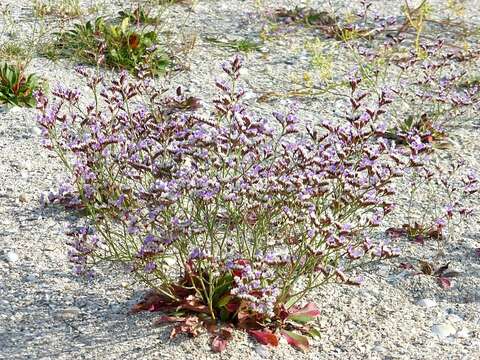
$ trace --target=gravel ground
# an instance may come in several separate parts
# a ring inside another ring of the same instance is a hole
[[[130,307],[145,291],[116,268],[102,268],[98,277],[90,284],[74,276],[68,263],[64,229],[77,219],[60,209],[40,207],[40,194],[56,186],[65,175],[58,161],[41,146],[35,123],[35,110],[13,107],[0,113],[0,359],[9,359],[217,359],[478,359],[480,352],[480,260],[473,250],[480,247],[479,223],[471,223],[462,237],[445,245],[446,255],[443,261],[459,272],[451,289],[443,290],[428,276],[414,276],[399,268],[399,263],[412,258],[434,258],[436,246],[403,244],[403,257],[381,265],[372,265],[364,286],[357,288],[329,285],[310,297],[321,307],[322,338],[313,342],[311,350],[305,355],[284,344],[274,349],[259,345],[239,331],[222,355],[210,353],[208,334],[192,339],[180,336],[174,340],[168,340],[169,328],[153,328],[154,314],[125,315]],[[204,40],[209,36],[231,39],[258,36],[261,21],[254,1],[200,0],[193,10],[180,6],[171,7],[169,21],[176,24],[181,34],[198,34],[196,46],[188,55],[189,71],[180,72],[175,80],[193,93],[209,97],[213,90],[213,78],[218,73],[218,63],[234,53]],[[294,34],[263,44],[261,51],[248,55],[246,64],[250,103],[266,112],[285,105],[282,101],[258,103],[259,92],[282,90],[308,68],[309,59],[302,46],[304,40],[317,35],[310,30],[299,30]],[[451,152],[464,155],[469,165],[480,171],[480,121],[474,117],[450,134],[455,144]],[[54,63],[35,56],[28,68],[53,83],[75,84],[77,79],[72,72],[73,64],[63,60]],[[6,0],[5,4],[10,5],[15,22],[15,32],[20,40],[28,36],[34,23],[31,18],[31,2]],[[301,101],[302,116],[309,122],[329,104],[326,98]],[[480,24],[480,3],[466,0],[469,22]],[[398,11],[399,1],[375,1],[376,9],[391,14]],[[101,10],[111,15],[122,8],[122,2],[111,1]],[[259,1],[274,7],[299,2],[277,1]],[[350,59],[345,51],[338,49],[337,59]],[[1,31],[8,26],[0,19],[0,34],[4,38],[10,34]],[[350,2],[332,1],[338,9]],[[309,1],[319,7],[322,1]],[[348,66],[339,63],[340,70]]]

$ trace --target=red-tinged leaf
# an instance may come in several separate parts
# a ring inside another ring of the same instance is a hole
[[[143,311],[158,311],[163,309],[167,306],[171,305],[171,300],[164,296],[152,290],[145,295],[143,300],[133,306],[128,313],[133,314]]]
[[[437,279],[439,285],[444,289],[449,289],[451,286],[451,282],[449,278],[445,277],[439,277],[438,280]]]
[[[270,331],[266,330],[250,330],[249,333],[251,335],[260,343],[264,345],[278,346],[278,340],[279,342],[277,335],[276,335]]]
[[[214,352],[222,352],[226,347],[229,341],[232,339],[233,335],[233,328],[229,326],[227,326],[220,329],[217,334],[212,341],[211,347]]]
[[[170,336],[171,339],[175,337],[179,334],[184,333],[192,337],[195,337],[199,335],[202,329],[202,324],[196,316],[193,316],[186,318],[184,322],[174,328],[171,333]]]
[[[211,347],[214,352],[221,352],[225,350],[227,346],[228,340],[220,336],[216,336],[212,341]]]
[[[443,277],[444,273],[448,270],[450,263],[449,261],[448,263],[442,266],[435,270],[434,275],[441,277]]]
[[[400,268],[408,270],[413,270],[416,268],[410,263],[400,263]]]
[[[308,350],[309,349],[309,345],[308,338],[304,336],[290,331],[284,330],[282,330],[282,334],[289,344],[294,347],[304,352]]]
[[[263,327],[260,324],[260,318],[254,314],[251,313],[247,311],[241,310],[240,310],[237,315],[238,320],[238,324],[237,326],[242,329],[259,329]],[[242,307],[242,305],[239,306]]]
[[[237,311],[239,309],[240,303],[236,302],[231,302],[227,304],[226,303],[225,307],[227,311],[232,313]]]
[[[179,307],[182,309],[189,310],[196,312],[209,314],[210,313],[209,308],[198,299],[196,298],[192,295],[191,295],[186,298],[184,302],[181,303]]]
[[[129,46],[131,49],[135,49],[138,48],[140,42],[140,38],[137,34],[133,33],[135,34],[131,34],[128,39]]]
[[[406,234],[406,230],[402,228],[392,228],[394,227],[386,229],[386,233],[387,235],[393,238],[396,238],[407,235]]]
[[[227,326],[220,329],[220,335],[224,338],[228,340],[230,340],[233,336],[233,328],[229,326]]]
[[[424,236],[420,234],[421,235],[416,235],[413,242],[417,244],[424,245],[425,243],[425,238]]]
[[[320,316],[320,311],[314,303],[309,303],[302,308],[298,309],[297,307],[290,311],[290,315],[287,318],[287,320],[293,321],[301,324],[305,324],[309,322],[314,320],[319,314]]]
[[[170,316],[164,315],[154,321],[154,325],[160,326],[163,325],[170,323],[179,322],[183,322],[187,319],[183,317]]]

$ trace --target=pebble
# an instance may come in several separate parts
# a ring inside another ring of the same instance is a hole
[[[437,306],[437,304],[435,300],[434,299],[430,299],[426,298],[427,299],[422,299],[417,302],[417,306],[418,305],[422,307],[429,308]]]
[[[460,329],[456,334],[456,337],[461,338],[466,338],[470,337],[470,331],[468,329],[464,328]]]
[[[5,257],[5,260],[10,263],[14,263],[18,261],[19,260],[19,256],[14,252],[10,251],[11,252],[7,252],[4,257]]]
[[[257,345],[256,345],[254,349],[257,354],[263,358],[267,358],[269,356],[269,352],[266,346],[264,345],[259,345],[261,344]]]
[[[31,128],[31,132],[33,135],[40,136],[42,134],[41,129],[37,126],[35,126]]]
[[[34,275],[32,274],[27,275],[24,279],[26,280],[24,281],[31,282],[35,282],[37,281],[37,277]]]
[[[457,331],[451,324],[447,323],[442,323],[444,324],[437,324],[433,325],[432,330],[433,333],[441,338],[444,338],[455,335]]]
[[[26,193],[22,193],[21,195],[20,193],[19,200],[20,202],[24,202],[25,203],[29,201],[29,197]]]
[[[73,319],[79,316],[80,314],[80,309],[75,307],[72,307],[68,308],[62,309],[56,312],[55,317],[61,319],[66,320]]]
[[[376,345],[372,350],[376,352],[383,353],[385,353],[387,351],[386,348],[380,345]]]

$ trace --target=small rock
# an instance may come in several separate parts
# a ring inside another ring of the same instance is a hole
[[[20,202],[24,202],[25,203],[29,201],[29,198],[27,194],[26,193],[22,193],[21,195],[20,193],[19,200]]]
[[[37,279],[35,275],[31,274],[28,275],[24,278],[26,282],[35,282]]]
[[[456,314],[452,313],[448,315],[447,316],[447,320],[454,322],[462,322],[463,320],[463,318]]]
[[[80,309],[75,307],[70,307],[72,308],[67,308],[59,310],[55,315],[55,317],[60,319],[67,320],[77,318],[80,313]]]
[[[260,345],[256,345],[254,349],[257,354],[263,358],[267,358],[269,354],[269,352],[266,346],[262,345],[258,344]]]
[[[40,136],[42,133],[41,129],[37,126],[35,126],[31,128],[31,132],[33,135]]]
[[[376,352],[383,353],[387,351],[386,348],[380,345],[376,345],[372,350]]]
[[[437,304],[435,300],[433,299],[422,299],[418,301],[417,304],[418,305],[422,307],[429,308],[437,306]]]
[[[112,305],[111,308],[112,313],[119,314],[123,312],[123,308],[119,305]]]
[[[468,329],[464,328],[460,329],[456,334],[456,337],[461,338],[466,338],[470,337],[470,331]]]
[[[441,338],[447,338],[447,337],[455,335],[457,331],[451,324],[447,323],[442,323],[444,324],[436,324],[432,327],[432,331],[433,333]]]
[[[14,263],[18,261],[19,260],[19,256],[14,252],[10,251],[5,254],[5,260],[10,263]]]

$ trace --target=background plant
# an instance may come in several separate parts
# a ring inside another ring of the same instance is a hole
[[[35,106],[35,99],[33,95],[34,91],[39,90],[39,78],[34,74],[26,74],[22,65],[12,65],[5,63],[0,66],[0,103],[8,104],[12,105],[32,107]]]
[[[129,17],[124,17],[120,24],[113,24],[100,17],[93,22],[89,21],[84,24],[78,23],[71,29],[58,35],[57,46],[61,52],[66,55],[79,58],[83,62],[90,64],[97,64],[99,55],[103,57],[107,66],[121,68],[133,71],[141,64],[147,64],[151,72],[156,74],[165,70],[168,63],[168,59],[164,53],[160,50],[155,30],[150,31],[140,30],[131,24]],[[98,49],[101,49],[102,54],[98,54]]]

